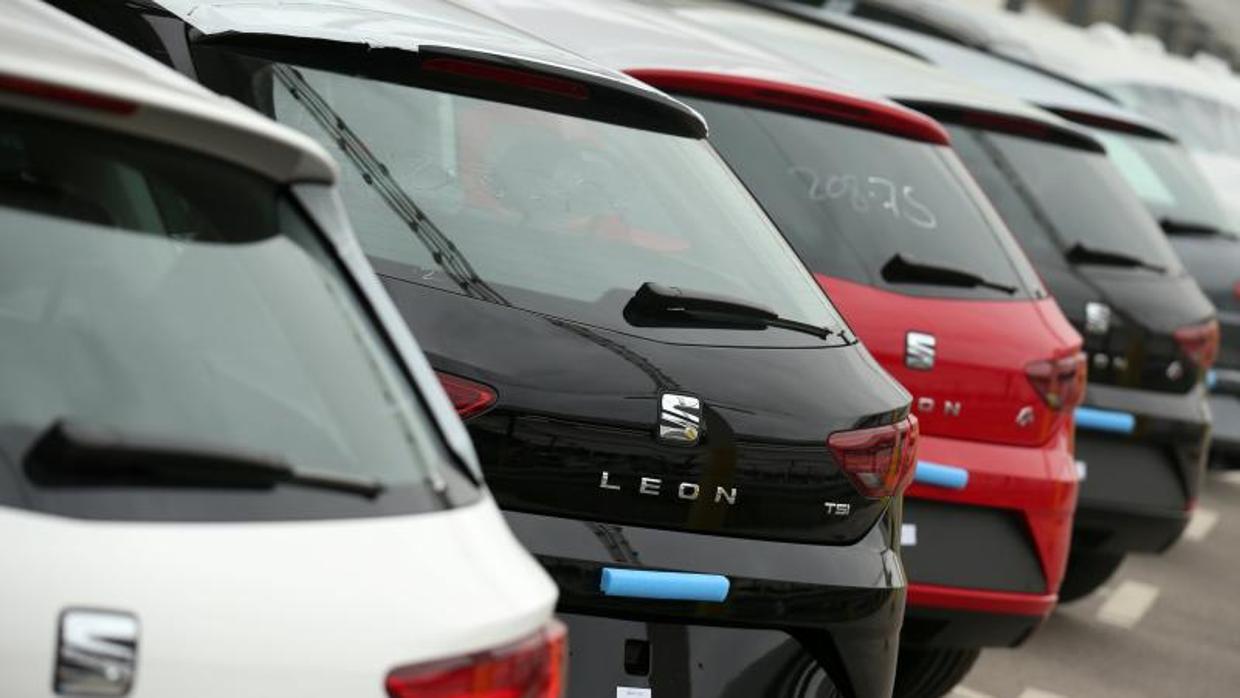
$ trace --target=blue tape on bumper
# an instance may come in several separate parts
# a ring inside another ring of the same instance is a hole
[[[1075,412],[1076,427],[1083,429],[1125,434],[1134,433],[1136,420],[1134,415],[1128,413],[1085,407],[1078,407]]]
[[[1207,372],[1206,377],[1206,382],[1207,388],[1212,390],[1216,387],[1218,380],[1217,372],[1212,369]]]
[[[674,600],[719,602],[725,601],[730,589],[730,582],[727,577],[719,575],[610,568],[603,568],[600,586],[603,595],[639,598]]]
[[[938,464],[924,461],[917,462],[914,478],[914,483],[956,490],[964,490],[968,483],[969,475],[968,471],[963,468]]]

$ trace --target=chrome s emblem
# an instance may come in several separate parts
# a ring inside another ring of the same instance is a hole
[[[670,393],[666,393],[661,396],[658,426],[658,436],[661,441],[674,444],[691,446],[699,443],[704,430],[702,423],[702,408],[701,401],[695,397]]]
[[[1088,334],[1105,334],[1109,331],[1111,322],[1111,310],[1109,306],[1103,303],[1095,302],[1088,302],[1085,307],[1086,316],[1085,321],[1085,329]]]
[[[930,370],[934,367],[936,354],[936,339],[932,334],[911,331],[906,334],[906,366],[911,369],[918,370]]]
[[[1019,410],[1015,419],[1018,426],[1023,427],[1028,427],[1032,425],[1035,420],[1035,414],[1033,406],[1026,405]]]
[[[1180,361],[1174,359],[1167,367],[1165,373],[1166,376],[1169,380],[1176,381],[1183,377],[1185,374],[1184,368]]]
[[[136,666],[139,624],[135,616],[125,612],[88,609],[67,609],[61,613],[56,665],[53,682],[56,694],[78,696],[125,696],[132,688]]]

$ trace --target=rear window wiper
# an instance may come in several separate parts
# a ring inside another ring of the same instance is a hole
[[[1225,237],[1233,239],[1237,237],[1236,233],[1211,224],[1184,220],[1167,217],[1159,218],[1159,223],[1164,232],[1169,235],[1212,237]]]
[[[760,305],[720,295],[685,290],[652,282],[644,282],[625,306],[623,312],[625,319],[635,326],[707,327],[729,329],[762,329],[776,327],[809,334],[824,339],[836,333],[831,329],[781,317],[775,311]]]
[[[890,258],[880,270],[883,279],[890,283],[910,283],[969,288],[978,287],[991,289],[1011,295],[1018,291],[1016,287],[991,281],[975,273],[950,267],[923,262],[906,257],[898,253]]]
[[[61,420],[54,423],[40,435],[25,457],[24,466],[27,475],[34,484],[51,487],[148,487],[152,486],[237,489],[271,489],[278,485],[287,484],[359,495],[373,499],[384,491],[384,485],[376,480],[342,474],[302,471],[269,456],[171,439],[121,434],[111,430]]]
[[[1167,267],[1151,263],[1134,256],[1119,252],[1091,248],[1080,242],[1076,242],[1067,249],[1065,255],[1069,263],[1134,268],[1141,268],[1163,274],[1167,273]]]

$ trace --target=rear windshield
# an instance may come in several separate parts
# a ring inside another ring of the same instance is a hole
[[[333,511],[361,514],[398,501],[403,487],[420,489],[442,450],[404,375],[345,278],[296,205],[275,184],[228,164],[167,146],[37,118],[0,112],[0,387],[0,478],[0,502],[25,488],[21,464],[32,443],[59,421],[109,432],[130,441],[184,444],[188,447],[257,456],[307,473],[383,484],[391,494],[370,501],[353,493],[290,486],[277,488],[279,504],[249,500],[226,503],[116,500],[115,487],[93,487],[86,495],[110,498],[122,519],[159,509],[157,517],[224,518],[304,516]],[[66,503],[60,492],[28,494]]]
[[[1214,195],[1214,190],[1202,174],[1183,146],[1177,143],[1129,134],[1098,130],[1093,133],[1106,147],[1109,158],[1144,203],[1159,221],[1173,233],[1177,224],[1229,233],[1234,232],[1237,228]]]
[[[1035,257],[1068,251],[1076,247],[1090,251],[1094,256],[1115,255],[1171,273],[1182,271],[1177,257],[1156,222],[1106,155],[1028,138],[953,125],[949,127],[955,149],[1027,251]]]
[[[813,272],[846,279],[905,294],[955,298],[1014,299],[1044,295],[1034,270],[953,154],[947,148],[789,114],[698,99],[687,100],[709,119],[712,143],[731,164]],[[980,283],[968,284],[952,278],[929,284],[925,275],[898,271],[899,260],[970,275]]]
[[[1159,122],[1173,126],[1178,137],[1192,150],[1240,157],[1240,108],[1220,100],[1174,88],[1152,85],[1121,84],[1108,87],[1121,101],[1135,110]]]
[[[778,329],[743,331],[632,327],[621,315],[625,305],[645,282],[728,296],[768,307],[788,319],[834,329],[843,325],[802,264],[757,205],[705,141],[681,138],[496,102],[222,53],[219,49],[200,49],[220,64],[215,70],[235,95],[322,143],[342,162],[342,192],[363,246],[382,273],[415,283],[595,325],[669,340],[740,343],[813,343],[809,336]]]

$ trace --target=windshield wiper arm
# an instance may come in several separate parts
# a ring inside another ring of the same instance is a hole
[[[1235,233],[1212,224],[1178,219],[1170,217],[1162,217],[1158,221],[1165,234],[1172,235],[1214,237],[1218,236],[1232,238],[1238,237]]]
[[[282,483],[347,493],[374,498],[384,491],[384,485],[376,480],[339,474],[302,471],[274,458],[248,452],[169,439],[126,435],[109,430],[60,420],[46,429],[26,455],[24,467],[31,481],[44,486],[76,487],[87,486],[159,486],[246,489],[270,489]]]
[[[1167,271],[1166,267],[1151,263],[1134,256],[1119,252],[1091,248],[1080,242],[1076,242],[1067,249],[1066,257],[1069,262],[1075,264],[1086,264],[1134,268],[1141,268],[1156,272],[1165,274]]]
[[[890,283],[912,283],[969,288],[978,287],[987,288],[1011,295],[1016,293],[1018,289],[1013,286],[994,282],[972,272],[945,266],[922,262],[897,253],[886,262],[880,271],[884,280]]]
[[[777,327],[816,336],[824,339],[836,333],[831,329],[781,317],[772,310],[760,305],[720,295],[685,290],[646,281],[626,304],[623,313],[627,321],[636,326],[691,326],[748,329],[763,329],[769,327]]]

